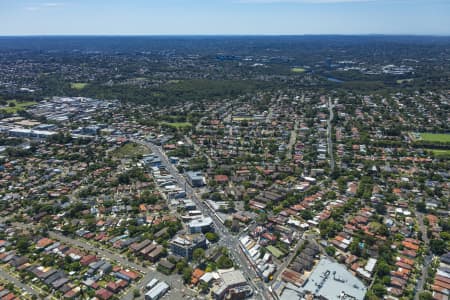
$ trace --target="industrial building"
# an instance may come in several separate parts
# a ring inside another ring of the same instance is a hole
[[[160,282],[157,284],[146,293],[144,299],[147,300],[156,300],[162,297],[170,288],[170,286],[165,282]]]

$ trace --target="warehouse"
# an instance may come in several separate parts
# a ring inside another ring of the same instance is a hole
[[[169,286],[166,282],[160,282],[145,294],[145,300],[156,300],[160,298],[168,291],[170,287]]]

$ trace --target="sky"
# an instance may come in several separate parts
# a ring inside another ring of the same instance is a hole
[[[0,35],[250,35],[292,35],[315,34],[401,34],[424,35],[450,35],[450,0],[120,0],[63,0],[59,1],[19,0],[0,0]]]

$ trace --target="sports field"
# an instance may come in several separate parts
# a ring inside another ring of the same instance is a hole
[[[74,89],[79,90],[84,89],[87,85],[87,83],[71,83],[71,88]]]
[[[450,157],[450,150],[440,149],[427,149],[430,151],[436,156],[439,157]]]
[[[423,141],[432,142],[450,142],[450,134],[443,134],[425,133],[421,133],[420,136]]]
[[[297,73],[301,73],[305,72],[305,69],[303,68],[297,67],[295,67],[291,69],[292,72]]]
[[[7,104],[8,105],[0,106],[0,111],[2,111],[5,113],[11,114],[19,112],[24,110],[28,107],[36,104],[37,103],[32,101],[24,102],[19,102],[15,100],[9,100],[8,99]]]
[[[161,126],[162,125],[170,127],[177,129],[182,129],[192,127],[192,124],[188,122],[176,122],[172,123],[166,122],[161,122]]]
[[[135,143],[129,142],[131,143],[127,143],[116,149],[112,152],[113,157],[120,159],[125,158],[129,158],[138,157],[143,155],[148,154],[151,152],[148,148],[142,145]]]

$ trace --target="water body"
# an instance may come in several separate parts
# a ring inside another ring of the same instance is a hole
[[[327,80],[332,82],[339,83],[343,83],[344,81],[331,77],[328,77]]]

